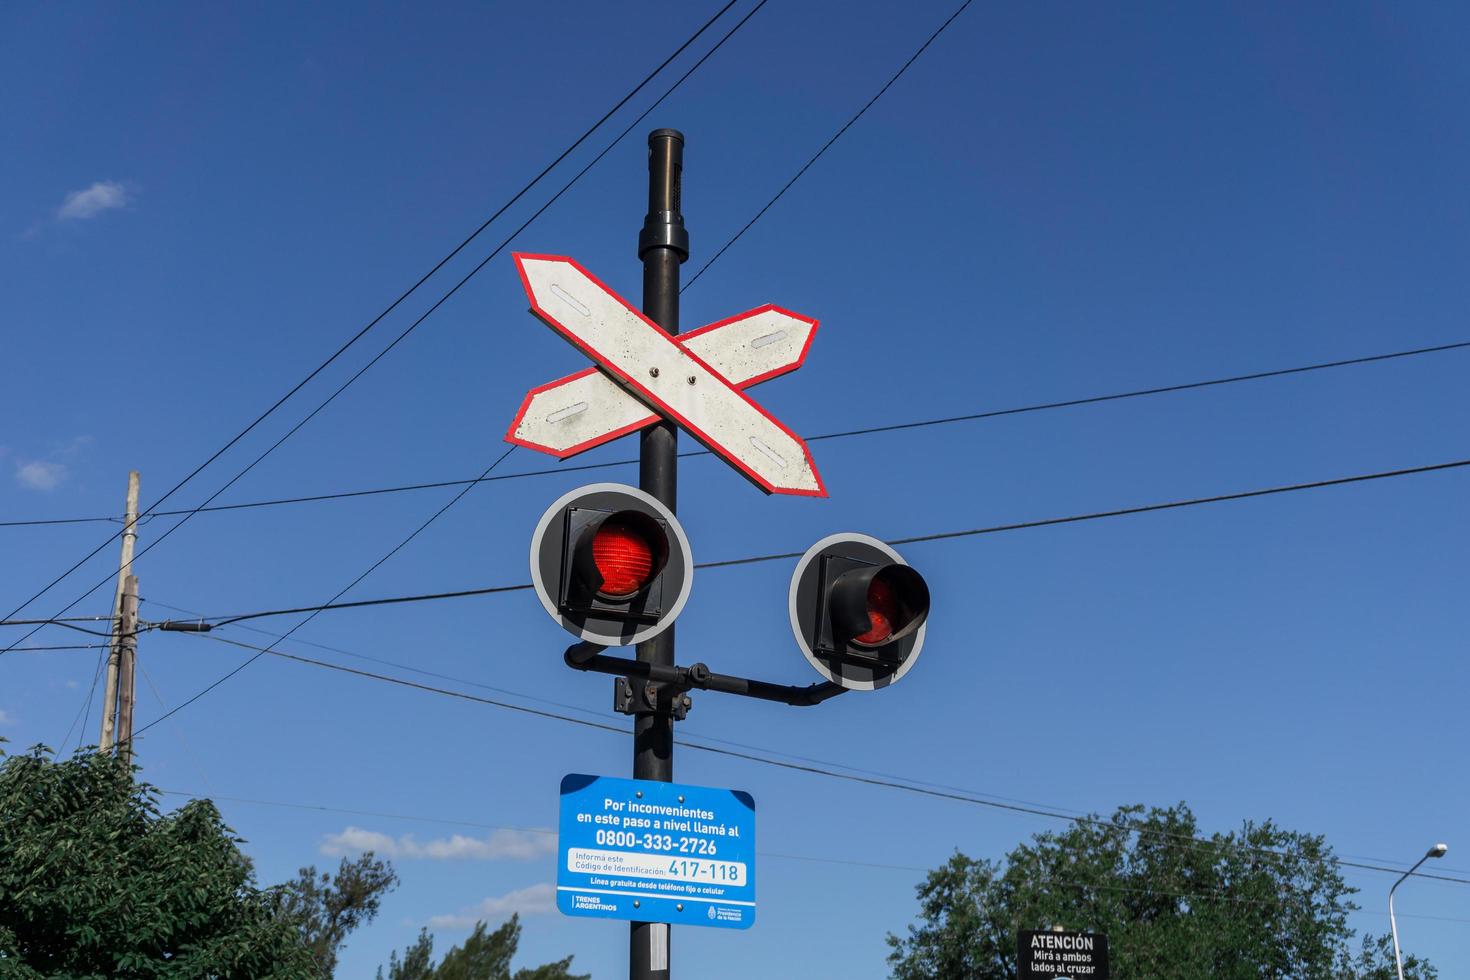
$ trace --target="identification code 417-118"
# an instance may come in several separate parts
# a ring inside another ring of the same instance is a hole
[[[579,848],[572,848],[567,851],[567,870],[575,873],[613,876],[654,880],[696,882],[713,882],[736,887],[744,886],[748,880],[748,867],[745,862],[725,861],[710,861],[686,858],[673,858],[633,851],[621,851]]]

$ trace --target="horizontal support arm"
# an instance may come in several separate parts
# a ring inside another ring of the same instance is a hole
[[[581,642],[568,648],[563,656],[567,665],[576,669],[640,679],[673,686],[683,690],[699,689],[733,694],[797,706],[812,706],[844,693],[846,689],[835,683],[827,682],[804,687],[774,684],[762,681],[711,672],[705,664],[697,663],[689,667],[654,664],[628,658],[610,656],[603,653],[608,648],[589,642]]]

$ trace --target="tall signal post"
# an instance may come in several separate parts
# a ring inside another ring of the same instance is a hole
[[[638,252],[643,265],[643,313],[666,333],[678,334],[680,267],[690,252],[680,204],[684,135],[674,129],[659,129],[649,134],[649,210],[638,240]],[[674,699],[683,695],[671,689],[666,697],[645,698],[644,681],[633,679],[633,703],[641,708],[634,717],[634,778],[672,782]],[[667,418],[642,430],[640,437],[640,488],[676,513],[677,489],[677,428]],[[630,980],[669,980],[670,926],[665,923],[630,922]],[[675,664],[674,627],[670,627],[651,639],[637,645],[638,661],[670,667]]]
[[[812,546],[798,563],[788,591],[788,610],[797,647],[825,681],[800,687],[713,672],[705,663],[676,664],[673,626],[688,597],[695,565],[687,536],[676,516],[677,424],[765,493],[825,497],[828,493],[805,443],[743,390],[801,367],[818,322],[770,303],[679,335],[679,267],[689,254],[681,204],[683,136],[664,128],[649,135],[649,206],[637,249],[644,267],[642,312],[568,255],[517,253],[514,257],[533,315],[594,362],[594,367],[529,390],[507,433],[506,440],[563,459],[636,431],[640,440],[640,488],[600,482],[570,491],[551,504],[533,530],[529,559],[535,596],[555,622],[578,639],[562,656],[571,669],[615,675],[614,710],[634,717],[634,779],[570,773],[561,782],[557,902],[564,915],[628,920],[630,980],[669,980],[671,924],[746,929],[755,923],[755,800],[743,791],[673,783],[673,724],[685,717],[693,689],[810,707],[850,690],[874,691],[898,681],[919,657],[930,603],[926,581],[884,542],[856,532],[831,535]],[[650,827],[646,813],[670,817],[661,828],[679,832],[679,851],[701,857],[669,859],[672,837],[617,829]],[[636,646],[636,657],[609,655],[608,648]]]

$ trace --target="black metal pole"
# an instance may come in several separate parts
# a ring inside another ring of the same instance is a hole
[[[649,134],[649,206],[637,249],[643,264],[643,313],[666,332],[675,335],[679,329],[679,266],[688,256],[688,238],[681,211],[683,135],[673,129],[658,129]],[[670,782],[673,778],[673,699],[665,694],[649,711],[644,697],[634,699],[646,709],[634,717],[634,778]],[[676,511],[677,489],[677,429],[665,420],[642,430],[640,437],[640,488]],[[630,980],[669,980],[670,928],[667,924],[632,922],[630,933]],[[674,627],[670,627],[658,636],[637,646],[637,660],[651,664],[672,667],[675,662]]]

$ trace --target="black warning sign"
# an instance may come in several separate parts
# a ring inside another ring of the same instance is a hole
[[[1087,933],[1054,931],[1021,930],[1018,939],[1018,980],[1108,980],[1109,976],[1107,936]]]

